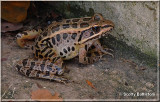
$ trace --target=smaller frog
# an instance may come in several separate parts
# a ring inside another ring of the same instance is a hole
[[[35,37],[35,43],[32,47],[33,52],[35,57],[33,58],[29,58],[21,60],[16,64],[16,69],[21,73],[29,77],[48,79],[64,83],[68,80],[61,75],[64,73],[64,68],[62,67],[63,63],[63,60],[68,60],[76,57],[77,55],[79,58],[79,63],[86,64],[94,63],[94,62],[99,60],[103,55],[108,54],[112,56],[113,56],[111,53],[107,52],[108,49],[103,48],[100,43],[99,40],[102,36],[106,35],[114,28],[114,24],[112,21],[104,19],[102,15],[100,14],[96,14],[91,17],[86,17],[69,19],[65,19],[61,21],[56,22],[56,21],[52,22],[45,30],[38,29],[38,30],[27,31],[17,34],[17,42],[20,47],[26,47],[27,45],[27,40],[30,39],[34,39]]]

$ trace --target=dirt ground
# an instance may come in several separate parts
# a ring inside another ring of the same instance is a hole
[[[44,88],[49,90],[53,95],[56,91],[64,99],[104,99],[108,100],[109,99],[156,99],[157,93],[157,73],[156,68],[151,68],[146,65],[141,66],[141,63],[136,63],[127,59],[123,56],[119,56],[120,52],[117,50],[114,51],[114,58],[107,55],[103,57],[103,59],[93,64],[84,66],[80,66],[76,60],[71,60],[66,62],[66,66],[70,71],[64,75],[73,82],[65,84],[54,82],[47,80],[29,78],[24,76],[17,72],[14,66],[18,60],[22,59],[27,58],[32,55],[31,51],[27,49],[23,49],[18,46],[13,36],[2,36],[1,41],[1,50],[2,48],[1,55],[1,74],[2,72],[1,79],[1,93],[2,99],[31,99],[31,91],[38,89],[40,86]],[[85,80],[89,80],[93,84],[96,89],[94,89],[87,84]]]

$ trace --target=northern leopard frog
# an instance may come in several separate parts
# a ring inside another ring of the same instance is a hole
[[[112,54],[106,51],[101,45],[98,39],[102,37],[102,35],[106,35],[108,31],[109,33],[114,27],[114,25],[112,21],[104,19],[101,14],[95,14],[95,15],[91,17],[87,17],[70,19],[65,19],[61,21],[57,22],[55,21],[53,22],[44,30],[39,29],[38,31],[33,30],[31,31],[27,31],[17,34],[17,41],[18,45],[22,47],[26,47],[26,40],[36,38],[34,46],[32,48],[35,58],[31,59],[24,59],[19,61],[16,66],[16,69],[23,74],[29,77],[34,77],[47,79],[54,80],[60,82],[65,82],[67,79],[61,76],[64,72],[64,68],[62,68],[63,59],[64,60],[66,60],[71,59],[77,56],[79,56],[79,62],[83,64],[89,64],[94,62],[100,59],[104,54],[108,54],[112,55]]]

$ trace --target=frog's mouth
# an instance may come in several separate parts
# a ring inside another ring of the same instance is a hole
[[[78,44],[82,44],[90,40],[92,40],[98,38],[102,38],[100,37],[105,36],[109,34],[110,34],[110,33],[113,29],[115,27],[111,26],[105,26],[107,27],[103,26],[105,27],[101,27],[106,29],[101,29],[101,31],[91,36],[90,37],[80,41],[81,42],[76,43]]]

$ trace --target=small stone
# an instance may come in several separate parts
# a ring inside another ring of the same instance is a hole
[[[109,68],[105,69],[105,72],[108,72],[109,70]]]
[[[143,91],[147,91],[147,88],[145,87],[142,88]]]
[[[154,86],[152,83],[148,82],[146,84],[147,87],[151,88],[155,87]]]
[[[118,71],[114,70],[113,72],[112,70],[112,74],[118,74]]]

